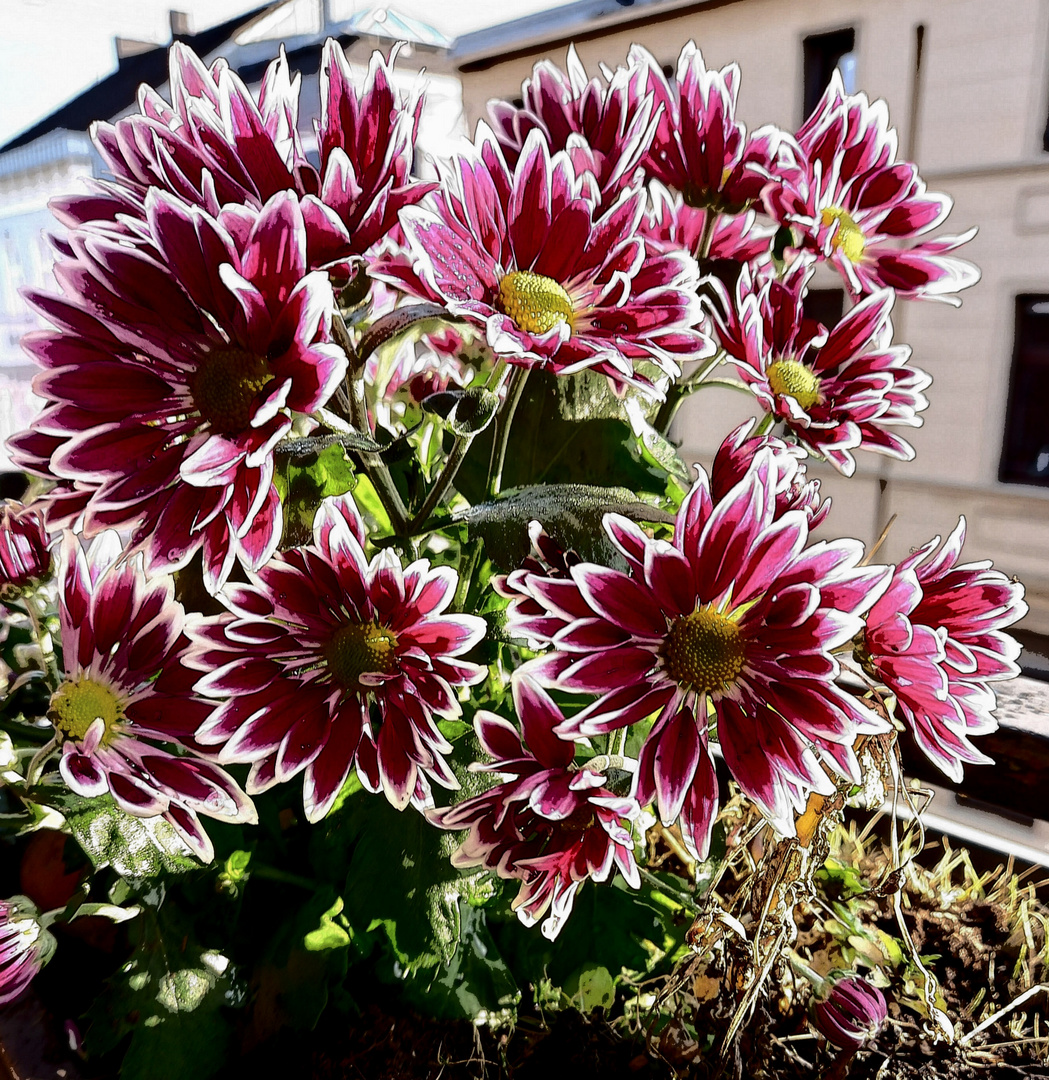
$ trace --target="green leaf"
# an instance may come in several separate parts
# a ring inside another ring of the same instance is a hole
[[[306,950],[312,952],[321,952],[348,946],[351,941],[351,935],[347,930],[345,917],[340,917],[345,903],[340,896],[321,916],[319,927],[305,935],[303,941]]]
[[[131,1034],[120,1072],[120,1080],[187,1080],[210,1077],[223,1067],[231,1030],[218,1013],[219,1006],[235,1001],[241,991],[232,980],[228,958],[217,951],[203,949],[193,941],[186,924],[166,906],[161,910],[147,907],[128,933],[135,950],[90,1009],[86,1045],[92,1054],[109,1052]]]
[[[583,408],[593,393],[578,375],[557,377],[543,371],[531,371],[510,428],[502,480],[504,490],[538,483],[555,484],[579,483],[627,487],[633,492],[649,492],[661,496],[666,485],[663,471],[647,466],[643,461],[618,398],[614,407]],[[471,503],[482,502],[487,496],[487,481],[495,424],[475,439],[456,479],[456,489]]]
[[[569,985],[564,986],[565,993],[578,1002],[582,1011],[588,1013],[597,1008],[610,1009],[615,999],[615,982],[609,970],[603,966],[596,965],[585,967],[578,972]]]
[[[603,529],[602,520],[606,513],[615,512],[639,521],[674,521],[665,512],[637,500],[631,491],[623,487],[601,488],[578,484],[547,484],[507,493],[495,500],[471,507],[456,518],[483,537],[488,556],[497,567],[507,570],[517,567],[530,551],[528,525],[533,520],[540,520],[549,535],[565,549],[573,549],[586,560],[612,566],[622,566],[622,558]]]
[[[451,959],[460,935],[458,874],[448,860],[446,837],[412,807],[398,813],[383,797],[363,792],[348,801],[342,810],[341,833],[344,843],[354,843],[344,893],[347,917],[354,928],[369,931],[382,930],[401,963],[411,968],[436,964],[438,958]]]
[[[355,473],[344,448],[339,442],[334,442],[319,451],[296,455],[279,449],[276,457],[275,480],[283,505],[284,519],[283,548],[311,543],[314,517],[321,502],[326,497],[343,494],[353,488]]]
[[[62,813],[71,832],[96,869],[109,866],[123,877],[135,879],[153,878],[162,873],[179,873],[200,867],[200,862],[188,853],[185,845],[170,824],[161,817],[139,818],[128,814],[118,806],[109,795],[87,798],[68,792],[48,792],[47,801]]]

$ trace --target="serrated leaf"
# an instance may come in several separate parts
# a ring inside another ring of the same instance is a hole
[[[143,818],[134,817],[120,808],[109,795],[87,798],[68,792],[48,794],[48,801],[62,813],[69,829],[96,869],[108,866],[123,877],[135,879],[153,878],[162,873],[179,873],[201,867],[172,826],[161,817]]]
[[[603,529],[602,520],[606,513],[617,513],[638,521],[666,521],[672,523],[674,519],[662,511],[636,499],[631,491],[621,487],[603,488],[577,484],[548,484],[505,493],[498,499],[471,507],[456,518],[483,538],[488,556],[497,568],[508,570],[518,567],[530,550],[528,526],[532,520],[540,521],[550,536],[565,549],[573,549],[586,560],[612,566],[622,566],[622,558]]]

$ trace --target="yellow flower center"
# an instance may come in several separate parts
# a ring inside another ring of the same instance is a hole
[[[361,675],[368,673],[392,674],[397,668],[396,648],[398,640],[393,632],[374,623],[353,623],[342,626],[333,636],[324,650],[325,659],[334,679],[348,689],[359,689]]]
[[[547,333],[564,322],[571,330],[573,322],[573,310],[571,298],[564,288],[554,279],[528,271],[515,271],[503,276],[499,286],[499,303],[503,312],[511,318],[523,332],[538,335]]]
[[[851,262],[856,263],[863,257],[866,245],[866,240],[863,232],[848,212],[838,207],[828,207],[821,212],[822,223],[827,227],[838,221],[838,228],[832,240],[832,246],[842,252]]]
[[[771,364],[766,373],[771,388],[777,396],[789,395],[794,398],[803,409],[808,410],[820,400],[820,380],[810,368],[796,360],[782,360]]]
[[[102,745],[107,744],[119,722],[123,720],[123,710],[117,697],[110,689],[93,680],[82,677],[64,682],[51,697],[48,716],[54,726],[66,736],[79,741],[83,739],[96,719],[101,718],[106,728],[101,740]]]
[[[202,416],[217,433],[234,434],[245,430],[249,427],[252,414],[252,400],[271,380],[265,358],[241,349],[219,349],[209,354],[191,380],[190,388],[195,406]]]
[[[728,617],[707,607],[680,618],[672,625],[662,647],[661,653],[666,671],[680,685],[694,690],[711,692],[723,690],[735,681],[742,669],[744,660],[744,642],[737,624]]]

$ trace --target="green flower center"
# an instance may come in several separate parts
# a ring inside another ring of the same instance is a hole
[[[571,298],[564,288],[554,279],[528,271],[516,271],[503,276],[499,286],[499,303],[503,312],[511,318],[523,332],[538,335],[547,333],[564,322],[571,329],[574,315]]]
[[[700,609],[680,618],[672,625],[662,647],[661,653],[666,671],[681,686],[699,691],[722,691],[735,681],[744,666],[744,642],[737,624],[728,617],[708,608]]]
[[[360,676],[367,673],[393,674],[398,668],[396,653],[397,639],[393,632],[374,623],[351,623],[339,628],[324,649],[324,657],[334,679],[347,689],[360,689]]]
[[[56,728],[68,737],[79,741],[83,739],[96,719],[101,718],[106,728],[101,740],[102,745],[107,744],[119,722],[123,720],[123,712],[119,699],[110,689],[93,680],[82,677],[64,682],[51,697],[48,716]]]
[[[190,389],[196,409],[217,433],[234,434],[248,429],[251,420],[253,399],[271,380],[265,358],[241,349],[219,349],[209,354],[191,380]]]
[[[833,247],[840,250],[851,262],[856,263],[864,256],[866,240],[863,232],[849,213],[843,209],[836,207],[828,207],[821,212],[821,221],[827,227],[838,221],[838,228],[831,243]]]
[[[820,380],[810,368],[796,360],[782,360],[771,364],[766,373],[771,388],[775,394],[780,396],[787,395],[793,397],[803,409],[808,410],[820,400]]]

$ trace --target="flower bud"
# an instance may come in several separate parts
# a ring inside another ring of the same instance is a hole
[[[40,512],[32,507],[26,507],[17,501],[5,500],[0,511],[0,588],[8,586],[20,588],[45,575],[50,568],[50,554],[48,550],[48,538]]]
[[[882,1029],[887,1017],[887,1004],[881,991],[858,975],[848,975],[835,982],[826,998],[814,1001],[811,1018],[814,1028],[833,1045],[843,1050],[854,1052]]]

